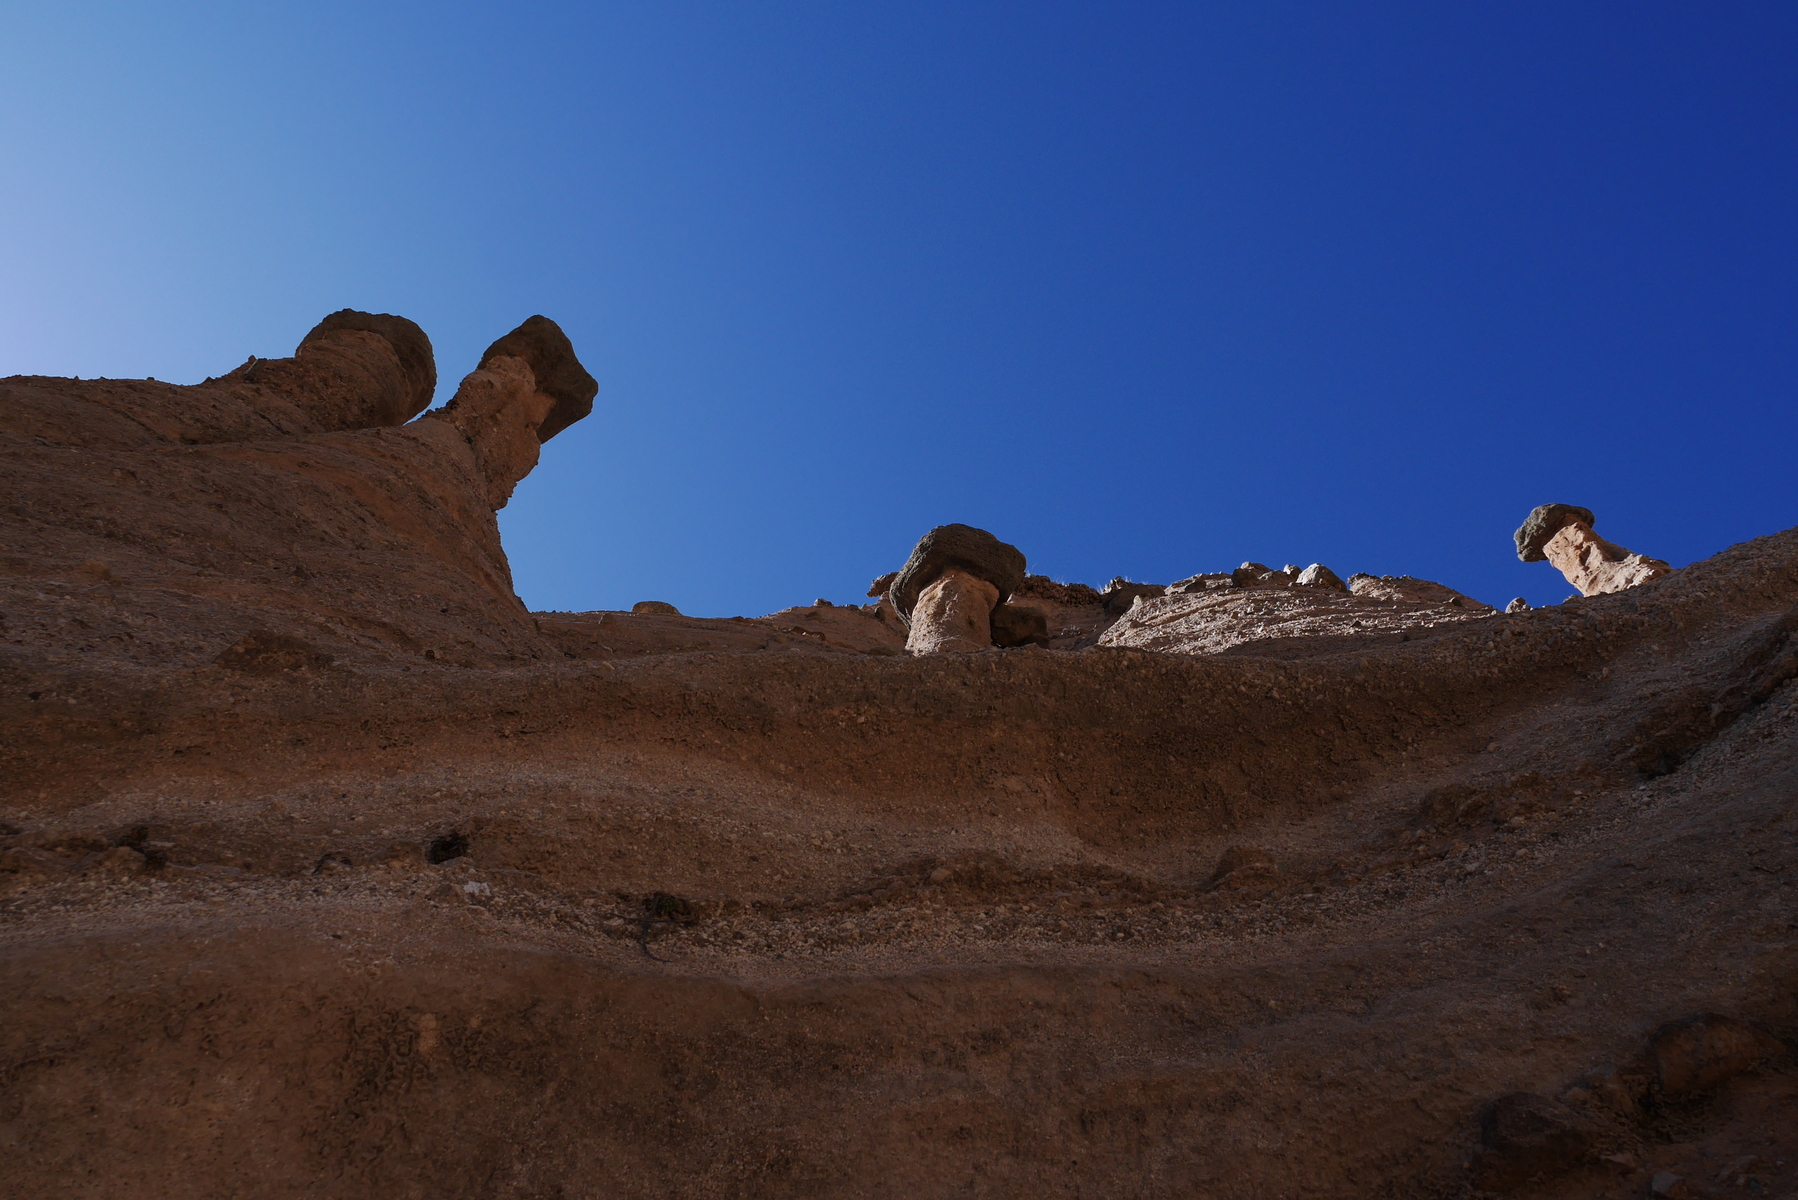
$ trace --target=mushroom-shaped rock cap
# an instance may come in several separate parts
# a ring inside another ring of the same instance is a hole
[[[1562,504],[1545,504],[1534,509],[1513,535],[1519,559],[1525,562],[1545,561],[1543,546],[1569,522],[1578,521],[1590,527],[1595,524],[1594,514],[1587,508]]]
[[[433,349],[427,335],[415,322],[401,316],[363,312],[346,308],[325,317],[301,340],[300,349],[327,334],[342,330],[373,333],[384,337],[394,349],[407,379],[411,408],[407,419],[424,410],[433,398],[436,385],[436,374]]]
[[[921,591],[950,568],[958,568],[994,586],[1001,602],[1024,583],[1026,571],[1025,555],[1015,547],[1002,542],[989,532],[962,524],[950,524],[932,529],[918,542],[909,559],[893,581],[889,593],[892,604],[902,617],[909,619]]]
[[[545,442],[570,425],[590,414],[599,385],[580,363],[568,338],[556,323],[542,315],[533,315],[515,329],[490,345],[483,354],[479,366],[499,356],[515,356],[523,359],[531,366],[539,392],[554,399],[556,403],[537,430],[539,442]]]

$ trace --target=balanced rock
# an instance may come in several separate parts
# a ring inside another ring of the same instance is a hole
[[[533,315],[515,329],[491,344],[483,354],[479,367],[485,367],[494,359],[506,356],[522,358],[531,368],[536,390],[553,401],[549,412],[537,423],[536,434],[542,444],[570,425],[590,414],[599,386],[579,361],[567,336],[555,322],[541,315]]]
[[[922,592],[951,568],[992,585],[997,594],[993,603],[1006,598],[1023,585],[1026,573],[1026,557],[1014,546],[1002,542],[986,531],[958,523],[933,528],[918,542],[903,568],[894,576],[887,593],[900,616],[910,623]]]
[[[1567,523],[1577,521],[1589,527],[1595,526],[1595,518],[1591,510],[1582,507],[1562,504],[1545,504],[1534,509],[1514,533],[1514,540],[1519,560],[1526,562],[1543,561],[1546,557],[1544,550],[1547,542]]]
[[[506,505],[517,483],[538,463],[541,444],[562,428],[590,412],[597,386],[575,357],[571,344],[552,320],[535,316],[491,345],[476,370],[465,377],[449,404],[427,416],[453,424],[471,449],[486,483],[488,504],[496,511]]]
[[[905,647],[912,654],[963,653],[984,650],[994,645],[991,616],[1001,594],[993,584],[957,567],[949,567],[941,572],[918,596],[910,616],[910,633]]]
[[[1523,562],[1549,560],[1584,597],[1621,591],[1672,572],[1668,563],[1629,551],[1598,536],[1593,530],[1595,519],[1590,510],[1571,505],[1553,504],[1538,506],[1514,533],[1518,556]]]

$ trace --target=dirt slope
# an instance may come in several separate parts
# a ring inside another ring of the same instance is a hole
[[[0,1036],[0,1184],[8,1195],[204,1197],[1103,1196],[1640,1195],[1662,1169],[1725,1195],[1798,1190],[1790,1052],[1798,1030],[1798,529],[1756,540],[1632,591],[1520,614],[1438,614],[1421,600],[1270,619],[1270,635],[1151,651],[1122,644],[911,659],[871,612],[813,607],[731,622],[651,614],[529,614],[516,599],[473,458],[432,424],[261,428],[253,392],[203,442],[124,421],[123,383],[0,380],[0,450],[9,496],[0,528],[0,950],[8,996]],[[1708,1011],[1742,1023],[1760,1047],[1713,1085],[1680,1091],[1649,1041],[1661,1027]],[[1518,1091],[1564,1100],[1542,1151],[1491,1132],[1495,1100]],[[1215,608],[1205,596],[1140,602],[1136,617]],[[152,385],[163,415],[214,394]],[[1615,1066],[1610,1092],[1581,1076]]]

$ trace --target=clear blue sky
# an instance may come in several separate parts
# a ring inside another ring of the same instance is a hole
[[[1591,506],[1612,539],[1681,564],[1798,522],[1798,68],[1798,6],[1790,3],[1043,3],[122,4],[73,2],[0,8],[0,372],[200,379],[255,355],[283,356],[322,314],[344,306],[409,315],[434,339],[444,400],[487,342],[536,311],[560,321],[602,387],[594,415],[556,439],[501,519],[520,593],[534,608],[612,608],[655,597],[700,614],[759,613],[820,596],[853,601],[930,526],[957,520],[992,529],[1057,579],[1164,581],[1253,559],[1436,578],[1489,601],[1558,602],[1569,590],[1549,566],[1516,563],[1508,536],[1531,507],[1550,500]]]

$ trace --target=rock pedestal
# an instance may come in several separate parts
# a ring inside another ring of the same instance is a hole
[[[485,481],[488,502],[495,511],[505,506],[518,482],[538,463],[541,444],[567,425],[589,414],[597,386],[576,358],[566,337],[553,321],[535,315],[487,349],[478,368],[466,376],[448,404],[428,416],[452,423],[474,454]]]
[[[1543,554],[1582,595],[1589,596],[1620,591],[1668,574],[1672,569],[1668,563],[1631,552],[1600,537],[1584,522],[1573,520],[1564,525],[1542,547]]]
[[[1596,535],[1594,514],[1587,508],[1563,504],[1545,504],[1534,509],[1513,535],[1519,559],[1525,562],[1549,560],[1582,595],[1589,596],[1620,591],[1665,575],[1674,570],[1668,563],[1631,552]]]
[[[921,591],[912,610],[906,651],[915,654],[970,652],[988,649],[993,645],[991,615],[1000,598],[999,591],[994,585],[957,568],[948,568]]]

